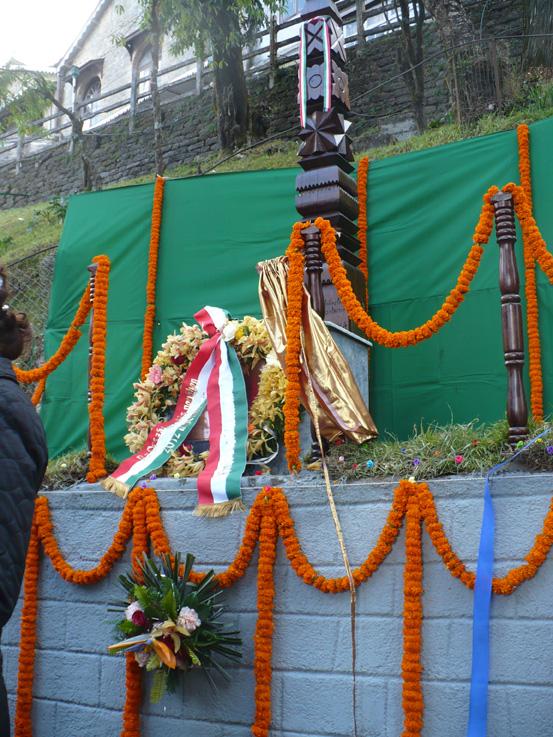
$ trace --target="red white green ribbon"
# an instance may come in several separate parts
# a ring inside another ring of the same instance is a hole
[[[307,69],[308,65],[307,52],[306,29],[309,24],[320,22],[322,23],[323,42],[323,77],[324,91],[323,110],[328,111],[331,106],[332,84],[332,74],[331,51],[330,30],[328,20],[323,17],[315,17],[302,24],[300,28],[300,44],[299,53],[300,57],[299,72],[299,91],[300,123],[301,127],[305,128],[307,117],[307,102],[308,98],[307,89]]]
[[[246,466],[248,407],[244,378],[239,360],[233,348],[227,344],[222,332],[229,321],[228,312],[216,307],[206,306],[194,316],[208,336],[189,368],[183,380],[173,418],[157,424],[150,433],[142,449],[122,463],[114,473],[104,481],[104,487],[124,497],[143,478],[162,466],[182,444],[207,406],[210,430],[209,453],[205,468],[198,477],[199,513],[208,516],[219,516],[241,507],[240,481]]]

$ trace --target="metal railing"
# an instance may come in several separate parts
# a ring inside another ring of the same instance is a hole
[[[245,49],[243,56],[246,74],[250,76],[269,73],[269,85],[273,84],[275,75],[280,67],[296,63],[299,43],[299,15],[280,21],[273,15],[268,27],[261,30],[254,37],[254,48]],[[74,104],[74,111],[82,122],[86,134],[125,116],[129,117],[129,129],[133,131],[135,114],[149,108],[151,101],[150,92],[145,88],[151,77],[145,76],[134,81],[109,90],[95,97]],[[66,145],[72,134],[72,123],[61,113],[57,111],[34,121],[31,125],[35,132],[28,135],[20,135],[15,128],[0,134],[0,166],[15,161],[17,172],[23,158],[45,148]],[[360,40],[369,41],[396,30],[400,24],[390,23],[386,15],[387,5],[393,6],[393,0],[366,0],[360,3],[349,0],[339,0],[336,4],[342,15],[346,32],[346,46],[356,45]],[[162,104],[174,103],[193,95],[200,95],[203,90],[210,87],[212,74],[211,59],[199,59],[191,57],[159,70],[158,81]]]

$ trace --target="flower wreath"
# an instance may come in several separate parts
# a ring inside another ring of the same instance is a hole
[[[250,395],[252,385],[258,382],[256,395],[249,407],[248,442],[248,461],[260,463],[260,458],[274,455],[278,449],[284,426],[283,409],[286,384],[285,375],[274,354],[268,333],[262,321],[247,315],[242,321],[232,321],[225,329],[235,333],[230,341],[240,360]],[[157,423],[170,417],[176,403],[182,381],[189,366],[207,337],[199,326],[183,323],[178,333],[169,336],[158,353],[145,379],[134,384],[135,400],[127,411],[128,432],[124,439],[129,450],[134,453],[142,448],[150,431]],[[185,443],[172,456],[162,469],[163,474],[174,477],[195,477],[203,470],[208,456],[208,451],[196,452],[191,443]]]

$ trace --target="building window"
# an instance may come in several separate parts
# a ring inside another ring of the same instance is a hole
[[[143,52],[137,65],[137,96],[148,94],[150,90],[151,83],[149,78],[150,78],[152,67],[152,52],[150,48],[146,48]]]
[[[99,101],[94,101],[94,98],[98,97],[101,93],[101,82],[100,77],[97,76],[90,80],[85,88],[82,98],[83,106],[81,107],[83,116],[87,116],[95,112],[99,105]]]
[[[281,14],[281,20],[286,20],[290,18],[299,13],[302,9],[305,0],[288,0]]]

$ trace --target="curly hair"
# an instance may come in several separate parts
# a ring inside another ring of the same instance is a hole
[[[0,265],[0,357],[8,358],[13,361],[20,357],[29,344],[32,336],[30,325],[26,315],[23,313],[14,311],[7,302],[8,296],[8,280],[6,272],[4,268]]]

